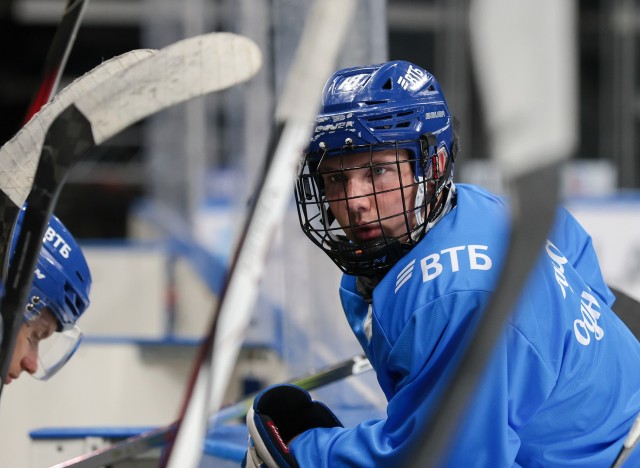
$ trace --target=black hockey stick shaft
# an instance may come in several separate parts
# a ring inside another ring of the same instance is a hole
[[[534,204],[520,203],[521,215],[530,221],[523,223],[515,223],[515,230],[512,234],[510,252],[502,272],[498,288],[495,292],[455,375],[427,427],[424,439],[427,443],[417,450],[413,466],[431,466],[427,463],[434,459],[434,453],[441,453],[459,427],[459,420],[486,364],[500,331],[517,299],[529,271],[526,265],[532,265],[540,249],[532,248],[535,243],[542,248],[545,237],[551,227],[558,197],[559,177],[559,167],[550,167],[540,172],[534,172],[516,182],[518,198],[521,200],[536,187],[555,188],[556,192],[542,200],[538,198]],[[640,340],[640,303],[618,289],[610,287],[616,296],[614,311],[636,337]],[[632,428],[627,442],[622,447],[614,466],[619,468],[636,446],[640,435],[640,415]]]
[[[55,95],[63,72],[76,37],[85,10],[89,0],[68,0],[62,17],[46,57],[40,85],[36,92],[28,109],[25,119],[25,123],[35,114]]]
[[[618,289],[610,286],[610,288],[617,298],[613,306],[613,310],[632,332],[640,341],[640,303],[625,293]],[[635,420],[616,458],[611,466],[614,468],[622,468],[625,462],[636,448],[640,439],[640,413]]]
[[[2,343],[0,347],[0,395],[3,388],[4,380],[8,373],[17,335],[21,325],[23,313],[40,251],[45,229],[69,168],[76,163],[79,158],[95,145],[92,134],[91,124],[73,104],[63,111],[55,120],[47,131],[32,189],[27,198],[24,218],[17,241],[14,258],[9,267],[5,289],[5,293],[0,302],[0,309],[4,326]]]
[[[433,415],[425,425],[419,446],[415,447],[409,466],[437,466],[441,456],[448,451],[451,441],[460,427],[460,420],[488,362],[498,337],[543,246],[555,215],[559,186],[559,166],[554,165],[521,175],[514,183],[514,194],[519,206],[518,218],[513,221],[508,254],[498,284],[477,326],[451,381],[442,395]],[[539,192],[539,187],[545,187],[546,196],[533,199],[528,194]]]
[[[46,57],[39,87],[34,95],[25,117],[24,124],[28,121],[55,95],[69,55],[74,43],[80,23],[89,0],[68,0],[61,19]],[[0,279],[3,283],[7,280],[10,244],[14,227],[20,208],[8,198],[3,192],[0,196]]]
[[[56,92],[69,55],[76,37],[88,0],[68,0],[62,17],[46,57],[40,85],[34,96],[25,116],[24,123],[30,120],[53,96]],[[8,273],[11,242],[14,226],[21,208],[9,199],[6,194],[0,193],[0,281],[4,284],[8,278]],[[4,331],[8,329],[10,334],[14,323],[8,323],[3,320],[0,334],[3,335],[2,346],[3,351],[0,355],[6,358],[6,344],[4,338]],[[4,376],[4,362],[0,356],[0,365]],[[13,342],[7,345],[13,346]],[[2,388],[0,383],[0,394]]]
[[[59,464],[51,468],[96,468],[126,460],[169,442],[175,434],[175,422],[173,424],[130,438],[106,448],[98,450]],[[339,381],[345,378],[362,374],[372,369],[370,364],[364,355],[356,355],[356,356],[299,377],[292,379],[287,382],[301,387],[308,391],[314,390]],[[257,393],[254,393],[233,404],[222,407],[220,411],[210,416],[210,423],[216,425],[245,417]]]
[[[560,175],[564,161],[568,160],[578,147],[579,129],[575,56],[575,5],[570,2],[552,2],[554,6],[539,14],[539,5],[534,0],[514,3],[507,0],[472,0],[462,20],[469,34],[461,48],[470,50],[476,80],[484,106],[483,119],[488,135],[489,151],[506,182],[505,187],[510,198],[511,232],[505,258],[496,287],[484,311],[477,314],[475,330],[471,326],[464,340],[460,360],[453,364],[451,376],[433,408],[433,415],[424,422],[420,440],[416,441],[408,466],[441,466],[450,460],[445,454],[460,454],[462,447],[452,447],[454,436],[464,437],[465,433],[482,429],[462,427],[461,416],[467,413],[468,403],[488,363],[497,341],[529,275],[542,250],[548,232],[555,218],[560,189]],[[536,88],[537,74],[541,69],[554,69],[554,74],[546,83],[544,100],[531,90]],[[536,21],[518,21],[534,14]],[[544,38],[539,35],[540,27],[546,28]]]

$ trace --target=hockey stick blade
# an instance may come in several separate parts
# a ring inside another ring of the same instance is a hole
[[[59,83],[77,34],[81,22],[87,7],[89,0],[68,0],[60,23],[58,27],[49,50],[45,59],[45,64],[41,84],[34,97],[26,115],[25,123],[42,108],[45,104],[51,100],[56,93]]]
[[[168,426],[161,428],[130,438],[106,448],[100,449],[56,465],[51,468],[96,468],[129,459],[166,443],[175,433],[175,423]],[[370,363],[363,355],[357,355],[351,358],[321,369],[316,372],[287,381],[290,383],[311,391],[341,380],[350,376],[356,376],[372,370]],[[245,417],[257,393],[254,393],[233,404],[224,407],[218,412],[209,417],[210,425],[218,425]]]
[[[217,91],[244,82],[253,76],[261,65],[261,53],[255,43],[245,37],[229,33],[211,33],[179,41],[155,53],[153,61],[136,63],[126,67],[107,82],[95,83],[90,93],[76,94],[74,98],[57,112],[73,102],[91,122],[96,144],[100,144],[131,124],[165,108],[211,92]],[[21,206],[29,192],[37,164],[42,137],[30,133],[40,127],[41,136],[48,126],[47,121],[33,126],[31,122],[0,150],[0,189],[6,193],[16,205]],[[21,159],[25,144],[29,149],[30,157]],[[51,104],[57,103],[57,97]]]
[[[175,468],[194,468],[199,464],[206,435],[207,415],[219,408],[249,322],[263,272],[269,248],[284,215],[293,185],[298,158],[309,139],[313,121],[319,108],[323,85],[335,66],[342,43],[356,8],[356,0],[315,0],[312,4],[294,60],[284,88],[284,94],[276,113],[277,129],[271,145],[276,150],[268,152],[266,169],[260,172],[256,201],[247,214],[240,238],[230,264],[226,281],[213,314],[210,328],[197,356],[177,423],[175,441],[167,446],[160,465]]]
[[[156,54],[129,67],[82,96],[55,118],[48,130],[32,184],[20,183],[14,192],[3,190],[19,208],[25,199],[27,203],[25,218],[16,247],[16,259],[9,268],[6,291],[0,306],[5,322],[0,359],[3,379],[6,375],[19,323],[20,310],[25,303],[47,221],[69,169],[88,151],[137,121],[178,103],[246,81],[256,73],[261,64],[261,54],[255,43],[245,37],[229,33],[211,33],[183,40],[166,47]],[[22,183],[29,179],[31,168],[18,168],[14,177]]]

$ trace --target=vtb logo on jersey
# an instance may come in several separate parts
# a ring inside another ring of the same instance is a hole
[[[456,273],[461,271],[478,270],[491,270],[493,263],[491,258],[486,252],[489,247],[485,245],[476,245],[470,244],[451,247],[443,249],[438,253],[431,254],[421,259],[419,264],[422,275],[422,281],[425,283],[433,280],[439,276],[444,272],[449,272]],[[415,260],[413,260],[397,275],[395,293],[411,278],[415,264]]]

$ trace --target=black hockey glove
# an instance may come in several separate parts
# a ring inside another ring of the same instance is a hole
[[[249,433],[249,448],[242,463],[242,467],[251,468],[266,467],[271,468],[295,468],[300,467],[288,447],[289,442],[296,436],[309,429],[321,427],[343,427],[341,423],[333,413],[323,403],[313,400],[307,391],[294,385],[284,384],[267,388],[258,395],[248,413],[246,420]]]

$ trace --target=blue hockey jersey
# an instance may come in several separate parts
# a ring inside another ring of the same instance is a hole
[[[451,467],[572,466],[608,467],[613,461],[640,407],[640,343],[608,307],[615,299],[603,281],[588,235],[566,211],[559,210],[558,219],[520,297],[516,309],[504,327],[489,364],[463,418],[463,423],[444,464]],[[388,400],[387,419],[364,422],[352,428],[320,428],[306,431],[292,442],[290,448],[302,466],[403,466],[458,362],[464,350],[464,336],[472,332],[496,285],[505,255],[509,229],[509,212],[502,200],[478,188],[466,185],[457,185],[457,206],[434,226],[414,249],[393,267],[374,290],[371,308],[357,292],[354,277],[344,275],[340,292],[347,319],[375,369],[379,383]],[[634,452],[628,466],[640,466],[640,451]]]

